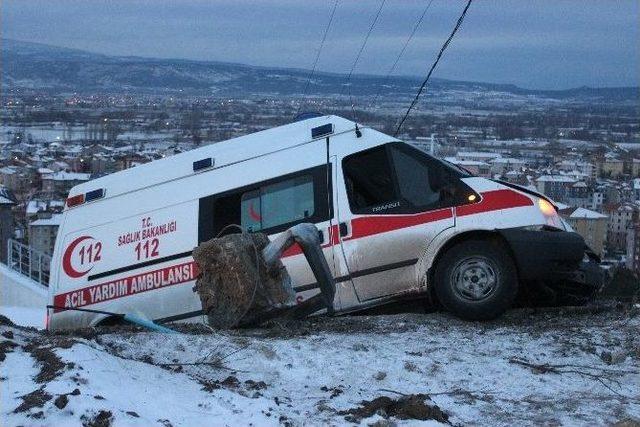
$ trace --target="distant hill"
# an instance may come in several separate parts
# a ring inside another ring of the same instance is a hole
[[[2,88],[27,88],[85,92],[90,91],[115,92],[127,91],[138,92],[169,93],[179,91],[190,93],[244,96],[273,94],[284,96],[294,96],[303,92],[309,70],[260,67],[221,62],[110,56],[73,49],[1,38],[2,66]],[[480,92],[498,91],[519,95],[534,95],[552,98],[598,98],[610,101],[639,100],[639,89],[635,87],[611,88],[592,88],[586,87],[557,91],[528,90],[513,85],[455,81],[434,78],[430,86],[431,92],[438,90]],[[421,79],[417,77],[394,77],[386,81],[383,76],[357,75],[352,78],[352,93],[359,95],[372,95],[380,91],[382,95],[400,94],[405,96],[414,93]],[[344,75],[328,73],[316,73],[306,93],[314,95],[329,96],[347,93]]]

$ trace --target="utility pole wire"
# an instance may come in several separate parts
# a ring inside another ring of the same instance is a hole
[[[299,114],[310,83],[315,73],[319,59],[334,17],[338,4],[339,0],[335,0],[330,16],[329,20],[325,28],[312,68],[307,78],[304,88],[301,101],[296,112],[296,116]]]
[[[382,84],[378,88],[373,100],[370,105],[370,108],[375,105],[379,97],[382,87],[386,85],[391,75],[394,71],[401,58],[404,54],[409,44],[413,38],[421,24],[426,14],[434,0],[430,0],[419,18],[416,22],[414,26],[412,31],[406,40],[402,48],[389,70]]]
[[[353,64],[347,78],[347,83],[349,94],[349,98],[351,106],[352,114],[354,121],[358,121],[355,117],[355,113],[354,104],[352,96],[351,86],[350,82],[353,73],[365,48],[369,38],[377,22],[383,8],[385,4],[386,0],[382,0],[373,21],[372,22],[367,33],[363,42],[357,54]]]
[[[441,48],[425,79],[422,83],[415,97],[399,123],[393,137],[397,136],[402,126],[417,102],[421,94],[425,88],[431,76],[439,61],[461,25],[473,0],[468,0],[466,5],[458,19],[451,33]]]

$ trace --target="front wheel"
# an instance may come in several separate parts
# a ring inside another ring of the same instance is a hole
[[[443,306],[457,316],[466,320],[489,320],[499,316],[512,306],[518,291],[517,271],[510,255],[500,243],[482,240],[469,240],[457,244],[448,250],[441,258],[436,266],[434,278],[436,295]]]

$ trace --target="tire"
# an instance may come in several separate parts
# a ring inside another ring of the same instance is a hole
[[[458,317],[472,321],[493,319],[503,314],[507,309],[511,307],[518,293],[518,279],[515,265],[508,251],[499,243],[486,240],[469,240],[457,244],[446,251],[436,265],[434,277],[435,292],[441,304],[448,310]]]

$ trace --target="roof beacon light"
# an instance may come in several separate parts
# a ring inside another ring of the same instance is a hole
[[[334,130],[332,122],[327,124],[323,125],[311,129],[311,133],[312,139],[315,139],[324,137],[333,134]]]

